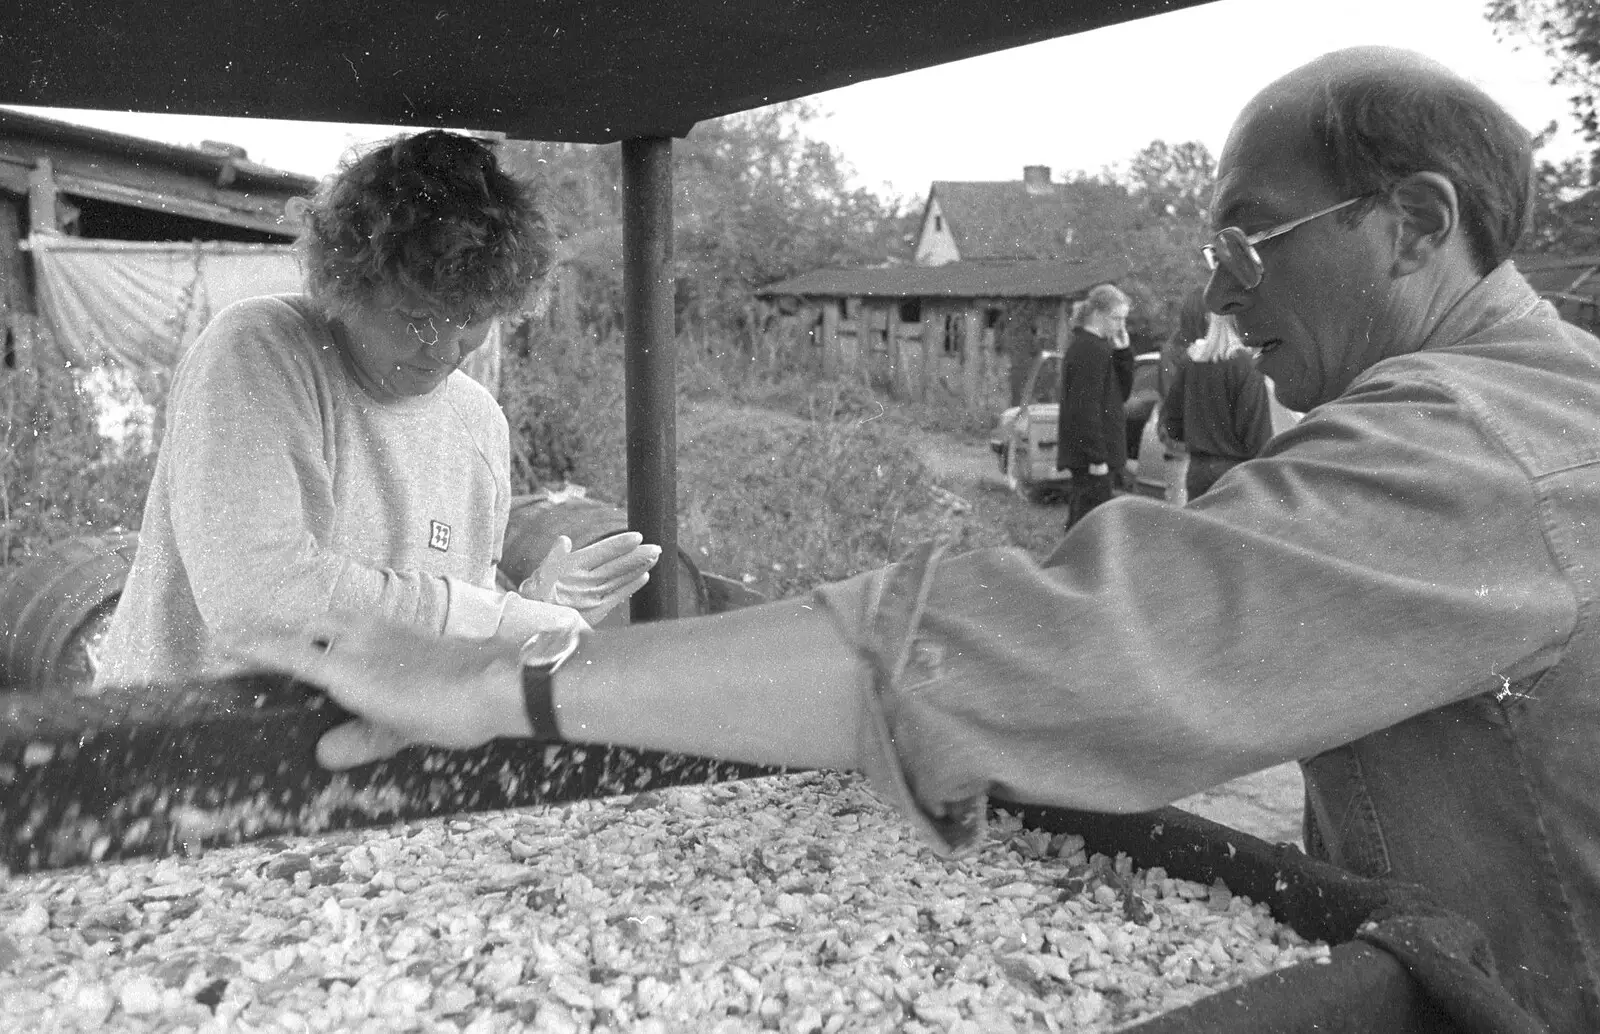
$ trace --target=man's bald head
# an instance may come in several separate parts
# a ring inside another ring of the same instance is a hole
[[[1301,149],[1321,168],[1335,194],[1355,198],[1382,192],[1417,172],[1435,172],[1449,179],[1460,197],[1462,224],[1481,275],[1509,257],[1526,224],[1532,200],[1532,147],[1527,133],[1491,98],[1444,66],[1420,54],[1395,48],[1357,47],[1324,55],[1271,83],[1248,104],[1236,122],[1222,157],[1223,168],[1249,137],[1264,133],[1291,136],[1281,142],[1285,148]],[[1347,221],[1358,220],[1366,208],[1359,204],[1339,217]]]

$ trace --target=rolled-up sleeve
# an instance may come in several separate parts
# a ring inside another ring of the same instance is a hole
[[[1233,469],[1203,498],[1185,509],[1128,496],[1093,510],[1042,565],[1016,549],[984,550],[945,560],[926,550],[898,565],[817,590],[844,637],[868,658],[875,675],[864,705],[862,766],[942,848],[958,849],[974,837],[984,796],[1100,811],[1144,811],[1237,776],[1325,750],[1546,667],[1557,659],[1576,622],[1577,597],[1546,543],[1536,482],[1451,392],[1439,384],[1370,384],[1275,439],[1264,456]]]

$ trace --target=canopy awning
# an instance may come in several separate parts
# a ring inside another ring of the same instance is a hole
[[[483,0],[305,0],[129,3],[124,0],[56,0],[19,11],[5,31],[7,59],[0,63],[0,103],[264,118],[452,126],[502,131],[519,138],[604,143],[635,137],[682,135],[698,121],[875,78],[1188,7],[1203,0]]]

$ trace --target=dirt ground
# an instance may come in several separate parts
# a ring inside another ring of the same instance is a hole
[[[1301,822],[1303,809],[1303,780],[1297,764],[1288,763],[1228,782],[1196,795],[1175,802],[1175,806],[1274,843],[1284,842],[1302,846]]]
[[[1297,765],[1290,763],[1242,777],[1179,801],[1174,805],[1272,843],[1283,842],[1300,844],[1303,801],[1303,781]],[[926,432],[919,442],[925,464],[947,489],[958,494],[973,491],[981,485],[1002,483],[998,464],[985,444]],[[1056,506],[1053,510],[1064,512],[1064,507]]]

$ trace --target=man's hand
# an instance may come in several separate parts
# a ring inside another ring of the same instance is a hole
[[[521,692],[521,663],[516,645],[494,640],[470,640],[442,637],[407,624],[364,617],[326,615],[296,634],[232,644],[227,651],[266,670],[284,672],[327,691],[331,698],[360,717],[330,731],[318,742],[317,760],[329,769],[344,769],[385,758],[412,744],[461,749],[476,747],[498,737],[530,735]]]
[[[576,609],[591,626],[599,622],[610,610],[630,596],[648,581],[649,572],[661,555],[660,546],[643,544],[642,536],[636,532],[622,532],[573,552],[570,537],[560,535],[534,574],[519,587],[518,592],[523,596]]]

